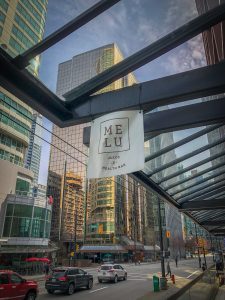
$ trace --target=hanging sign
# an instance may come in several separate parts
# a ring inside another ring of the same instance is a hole
[[[90,144],[89,159],[87,173],[87,178],[96,178],[109,177],[117,175],[127,174],[133,172],[143,169],[145,160],[144,155],[144,139],[143,116],[143,112],[139,110],[133,111],[121,111],[108,114],[98,118],[92,122],[91,131]]]

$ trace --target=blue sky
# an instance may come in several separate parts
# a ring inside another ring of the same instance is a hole
[[[110,43],[115,42],[126,57],[145,47],[161,37],[189,21],[197,16],[196,6],[194,0],[123,0],[60,42],[43,53],[41,61],[40,74],[40,78],[46,86],[54,92],[56,87],[58,64],[69,59],[78,54],[104,45]],[[136,79],[141,82],[185,71],[205,65],[205,56],[201,36],[198,36],[143,67],[135,71]],[[71,20],[89,7],[98,2],[98,0],[49,0],[47,16],[45,37]],[[40,171],[40,182],[46,184],[47,168],[47,159],[49,151],[48,145],[44,142],[42,157],[42,163]],[[51,129],[51,123],[44,119],[44,125]],[[44,137],[50,140],[50,135],[45,132]],[[177,133],[174,139],[180,139],[179,133]]]

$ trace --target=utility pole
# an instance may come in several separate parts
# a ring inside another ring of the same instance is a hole
[[[60,210],[59,227],[59,241],[61,241],[61,239],[63,232],[62,220],[65,218],[63,218],[64,208],[64,203],[66,183],[66,173],[67,165],[67,161],[65,160],[64,168],[63,181],[61,187],[61,193],[60,206]]]
[[[77,242],[77,210],[75,211],[75,215],[74,230],[74,267],[76,264],[76,248],[77,244],[76,246]]]
[[[87,215],[87,210],[88,194],[88,186],[87,171],[87,166],[86,168],[86,175],[85,188],[84,203],[84,227],[83,240],[83,244],[85,244],[86,238],[86,233],[87,227],[86,229]]]
[[[166,289],[167,287],[167,283],[165,274],[165,270],[164,253],[163,236],[162,224],[161,215],[161,208],[160,199],[158,196],[158,217],[159,231],[160,243],[161,261],[161,266],[162,276],[160,280],[161,282],[161,287],[162,289]]]
[[[196,240],[198,253],[199,267],[200,269],[201,267],[201,260],[200,256],[199,247],[198,238],[197,231],[196,222],[195,225],[195,230]]]

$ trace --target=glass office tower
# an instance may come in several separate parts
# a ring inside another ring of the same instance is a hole
[[[85,241],[102,243],[107,242],[112,242],[115,234],[115,201],[124,196],[124,191],[121,190],[117,184],[117,178],[106,178],[99,180],[90,180],[88,184],[86,181],[86,168],[88,153],[88,149],[83,143],[83,129],[91,124],[84,124],[80,125],[65,128],[60,128],[55,125],[53,127],[53,132],[52,143],[58,147],[51,147],[51,151],[49,169],[49,181],[48,188],[55,191],[53,209],[58,212],[58,215],[53,213],[52,225],[52,238],[57,237],[59,231],[63,233],[61,239],[66,241],[71,232],[67,232],[67,227],[74,231],[74,226],[70,226],[66,223],[74,223],[74,218],[68,218],[63,205],[68,205],[65,199],[67,198],[66,189],[62,188],[59,194],[59,188],[53,188],[55,182],[61,182],[61,185],[67,185],[66,178],[68,172],[72,172],[75,176],[82,179],[82,190],[85,195],[84,205],[79,208],[77,212],[79,215],[83,215],[83,222],[77,224],[77,238],[82,240],[84,231],[86,232],[85,237]],[[63,94],[71,90],[91,78],[117,63],[123,59],[121,52],[115,44],[110,44],[75,56],[70,60],[60,64],[58,69],[57,90],[57,95],[63,98]],[[100,91],[101,93],[121,88],[136,83],[133,73],[123,78],[116,81]],[[65,220],[64,225],[60,218],[60,203],[62,203],[61,211],[63,215],[62,219]],[[70,201],[76,201],[76,198],[70,198]],[[64,228],[55,229],[63,225]],[[88,226],[84,228],[84,223]],[[80,230],[82,224],[82,231]]]

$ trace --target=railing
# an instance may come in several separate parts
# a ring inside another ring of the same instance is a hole
[[[219,287],[219,279],[216,275],[216,273],[215,266],[213,265],[189,283],[182,288],[175,294],[174,294],[167,298],[169,300],[200,300],[198,299],[205,300],[214,300]]]

